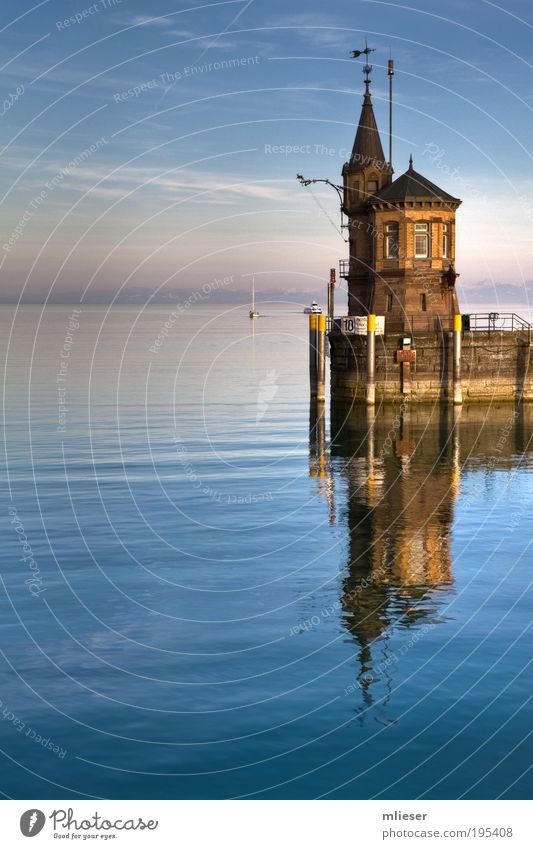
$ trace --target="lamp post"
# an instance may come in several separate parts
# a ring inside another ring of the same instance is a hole
[[[306,179],[300,173],[295,176],[303,187],[307,187],[313,184],[322,183],[328,185],[336,191],[339,198],[341,218],[341,231],[344,226],[343,222],[343,210],[344,204],[343,187],[336,184],[327,179],[316,178],[312,179]]]

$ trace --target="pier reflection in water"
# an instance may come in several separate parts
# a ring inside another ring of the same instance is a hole
[[[326,442],[324,409],[311,405],[310,424],[310,471],[319,478],[321,492],[328,497],[330,521],[335,521],[336,508],[348,531],[348,554],[340,601],[342,624],[357,643],[355,681],[345,692],[354,694],[355,708],[362,722],[368,710],[378,699],[382,708],[387,705],[394,686],[402,683],[402,658],[427,635],[450,617],[447,609],[455,591],[452,552],[452,533],[455,506],[460,493],[462,469],[487,472],[502,467],[510,470],[527,461],[530,437],[524,417],[530,418],[529,408],[507,406],[487,408],[417,407],[406,402],[396,409],[334,408],[331,414],[331,442]],[[346,497],[334,507],[334,478],[346,482]],[[396,721],[375,716],[383,723]],[[405,637],[391,641],[403,631]]]

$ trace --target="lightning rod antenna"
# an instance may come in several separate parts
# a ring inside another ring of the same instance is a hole
[[[389,57],[388,64],[389,88],[389,164],[392,169],[392,138],[393,116],[393,87],[394,65],[394,60]]]

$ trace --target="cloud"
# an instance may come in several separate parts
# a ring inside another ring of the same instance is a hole
[[[58,188],[83,193],[89,190],[91,197],[114,198],[126,197],[129,192],[159,192],[177,200],[199,195],[198,202],[222,205],[233,205],[240,201],[279,202],[293,200],[294,192],[282,185],[283,180],[258,181],[239,174],[224,173],[213,171],[191,169],[161,173],[160,169],[149,167],[124,167],[113,173],[110,167],[103,165],[86,163],[72,170]],[[53,174],[58,173],[65,163],[49,163],[42,170]],[[29,181],[25,187],[34,191]]]
[[[298,13],[280,17],[270,22],[271,27],[290,27],[295,29],[300,36],[316,46],[339,49],[348,49],[356,35],[351,28],[344,28],[338,20],[325,14],[315,13]]]
[[[210,195],[210,202],[226,203],[244,199],[262,201],[282,201],[291,199],[293,195],[291,191],[282,187],[278,181],[256,181],[244,178],[240,175],[221,174],[217,172],[212,172],[188,170],[177,174],[157,175],[152,178],[150,184],[166,192],[176,195],[187,195],[206,192]]]
[[[136,15],[127,19],[126,25],[133,26],[143,26],[166,27],[173,24],[172,15],[164,16],[152,17],[144,15]]]
[[[167,35],[170,35],[185,39],[195,39],[194,46],[207,47],[212,48],[235,49],[237,45],[236,42],[218,35],[216,33],[204,36],[185,30],[169,30]]]

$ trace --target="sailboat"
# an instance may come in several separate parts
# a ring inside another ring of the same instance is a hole
[[[250,319],[254,319],[260,317],[260,313],[256,310],[255,305],[255,273],[252,273],[252,302],[251,309],[249,313]]]

